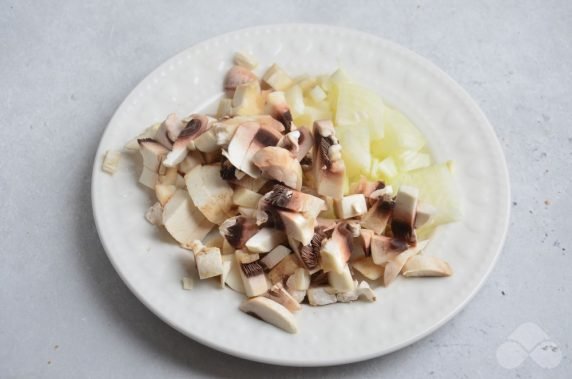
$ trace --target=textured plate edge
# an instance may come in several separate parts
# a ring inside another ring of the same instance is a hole
[[[91,195],[92,208],[97,232],[106,254],[121,279],[130,290],[150,311],[164,322],[182,334],[206,346],[233,356],[263,363],[286,366],[314,367],[339,365],[358,362],[389,354],[412,344],[433,333],[458,314],[474,297],[480,290],[495,266],[505,243],[510,219],[511,188],[507,164],[503,149],[489,120],[472,97],[454,79],[425,57],[405,47],[381,37],[355,29],[324,24],[302,23],[285,23],[264,25],[239,29],[215,36],[185,48],[167,59],[143,78],[130,92],[117,108],[101,135],[100,141],[93,161]],[[214,40],[235,34],[271,28],[296,28],[323,28],[377,40],[390,47],[406,54],[412,59],[419,62],[434,75],[451,89],[454,93],[462,98],[464,102],[486,127],[486,133],[490,136],[499,157],[499,164],[506,188],[506,205],[504,223],[497,250],[486,271],[472,291],[459,305],[431,327],[407,340],[383,350],[346,359],[337,359],[331,360],[321,359],[317,362],[300,361],[295,359],[268,359],[242,351],[236,351],[213,343],[201,337],[183,330],[173,324],[158,310],[154,309],[134,287],[129,282],[110,252],[110,248],[102,237],[99,221],[97,199],[95,192],[98,183],[97,175],[101,169],[101,159],[104,147],[101,143],[105,138],[109,130],[109,126],[119,117],[119,112],[147,82],[177,57],[183,56],[188,49],[197,48]]]

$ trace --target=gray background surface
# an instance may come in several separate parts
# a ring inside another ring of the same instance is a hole
[[[399,377],[570,377],[572,345],[572,242],[570,186],[572,139],[572,1],[390,1],[187,1],[4,1],[0,2],[0,244],[0,377],[230,377]],[[440,330],[412,346],[385,357],[346,366],[308,369],[275,367],[246,361],[214,351],[190,340],[160,321],[131,294],[107,260],[94,226],[90,200],[90,174],[96,147],[104,128],[120,102],[147,73],[173,54],[201,40],[246,26],[287,22],[316,22],[356,28],[395,41],[429,58],[453,77],[476,99],[494,126],[505,151],[511,175],[513,202],[510,228],[504,251],[486,284],[466,309]],[[512,331],[524,322],[534,322],[553,338],[563,356],[559,366],[547,371],[528,358],[519,368],[508,370],[497,363],[496,351]]]

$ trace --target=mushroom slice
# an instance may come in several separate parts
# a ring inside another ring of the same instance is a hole
[[[184,124],[175,113],[170,113],[166,118],[160,125],[155,135],[155,139],[164,146],[169,149],[171,149],[175,140],[176,140],[184,126]]]
[[[335,136],[335,131],[332,122],[328,120],[315,121],[313,126],[314,144],[313,161],[314,175],[317,191],[320,195],[329,196],[335,199],[339,199],[343,197],[345,166],[341,156],[341,146]]]
[[[402,241],[392,238],[391,237],[374,235],[371,240],[371,255],[373,262],[377,265],[381,265],[385,264],[389,261],[408,249],[407,244]]]
[[[282,123],[285,129],[286,133],[290,133],[292,129],[293,118],[291,113],[290,108],[286,100],[284,92],[280,91],[274,91],[269,94],[266,99],[267,105],[267,111],[272,117],[276,119]]]
[[[186,190],[177,190],[175,193],[165,205],[163,211],[163,223],[168,232],[181,244],[185,244],[195,240],[201,240],[206,236],[213,226],[193,204]]]
[[[415,255],[407,260],[401,271],[402,275],[406,277],[439,277],[452,275],[452,270],[447,262],[437,257],[422,255]]]
[[[306,245],[310,243],[314,235],[315,219],[303,214],[282,210],[278,210],[277,212],[282,222],[285,231],[288,236],[300,242],[304,245]]]
[[[282,243],[286,242],[286,235],[281,231],[276,229],[270,228],[262,228],[257,232],[250,238],[245,242],[245,246],[250,252],[257,253],[266,253],[270,251]]]
[[[304,268],[300,267],[295,270],[293,274],[289,276],[286,282],[288,288],[295,290],[304,291],[308,289],[310,285],[310,273]]]
[[[366,214],[361,218],[361,224],[364,228],[369,229],[373,231],[377,234],[382,234],[385,230],[388,222],[392,214],[392,212],[395,206],[395,202],[391,198],[390,196],[383,196],[375,201]]]
[[[187,146],[202,134],[209,128],[209,118],[202,115],[192,115],[190,119],[186,124],[184,128],[182,129],[173,145],[172,151],[168,153],[167,157],[163,160],[163,164],[167,167],[172,167],[182,162],[188,154]]]
[[[415,220],[414,225],[415,228],[419,228],[426,224],[430,219],[436,212],[436,208],[429,204],[425,203],[418,203],[416,210]]]
[[[203,165],[197,166],[185,175],[186,186],[194,204],[204,215],[208,219],[213,223],[220,224],[226,219],[234,215],[232,199],[233,191],[229,184],[220,177],[220,165],[215,164],[213,165]]]
[[[140,148],[139,150],[143,159],[143,166],[149,170],[153,172],[157,172],[161,163],[166,155],[169,153],[169,150],[154,139],[147,138],[145,139],[139,139],[138,141]]]
[[[226,75],[224,82],[224,90],[229,96],[233,96],[238,86],[255,81],[259,81],[256,75],[246,67],[236,65],[231,68]]]
[[[154,205],[149,208],[145,214],[145,217],[147,221],[153,225],[159,226],[163,225],[162,215],[163,211],[163,207],[162,207],[161,203],[157,202]]]
[[[384,274],[384,285],[387,286],[397,277],[408,260],[409,259],[417,254],[424,249],[428,242],[429,241],[419,241],[416,246],[412,247],[401,253],[396,256],[388,261],[385,267]]]
[[[288,277],[293,274],[300,266],[299,262],[295,255],[291,254],[284,258],[268,273],[268,277],[272,284],[283,281]]]
[[[270,270],[273,268],[287,256],[291,253],[290,249],[282,245],[278,245],[262,258],[261,258],[260,262],[266,270]]]
[[[267,195],[269,204],[275,207],[289,210],[295,212],[303,213],[312,218],[317,218],[325,205],[325,201],[320,198],[303,192],[297,191],[283,185],[278,184],[274,186],[271,192]]]
[[[248,297],[260,296],[268,290],[268,283],[263,268],[258,259],[250,262],[248,261],[252,258],[251,255],[241,250],[236,250],[235,254],[237,261],[245,292]]]
[[[279,181],[289,187],[300,190],[302,185],[302,170],[299,162],[291,156],[286,149],[274,146],[268,146],[258,150],[252,157],[252,163],[261,170],[264,176]]]
[[[265,296],[266,297],[282,305],[291,312],[295,312],[301,310],[301,307],[298,301],[286,290],[281,282],[278,282],[271,287],[268,292]]]
[[[419,195],[419,190],[415,187],[405,185],[401,185],[395,199],[395,205],[392,217],[391,225],[393,236],[401,240],[414,244],[416,241],[414,230],[414,224],[418,199]]]
[[[238,188],[234,191],[232,199],[234,204],[240,207],[253,208],[257,208],[259,202],[262,197],[262,195],[243,187]]]
[[[240,273],[238,264],[235,255],[222,255],[223,265],[223,269],[228,266],[227,271],[223,271],[222,279],[223,279],[225,284],[229,286],[234,291],[244,294],[245,292],[244,287]]]
[[[293,314],[286,308],[282,305],[268,298],[259,296],[254,298],[246,300],[240,305],[240,310],[288,332],[291,333],[296,333],[298,329]]]
[[[321,286],[319,287],[313,287],[308,289],[307,294],[308,300],[310,305],[317,306],[332,304],[337,302],[336,293],[334,289],[330,287]]]
[[[334,201],[335,209],[336,213],[339,218],[346,219],[355,217],[363,215],[367,212],[367,206],[364,194],[355,194],[353,195],[348,195]]]
[[[341,272],[331,271],[328,272],[328,281],[331,287],[332,287],[338,292],[345,292],[352,291],[355,287],[353,278],[348,264],[345,264]]]
[[[219,227],[220,233],[233,248],[238,249],[242,249],[247,241],[258,232],[258,228],[254,219],[252,219],[242,216],[235,216],[224,221]]]
[[[320,254],[322,268],[325,272],[334,271],[340,273],[343,271],[346,263],[349,259],[351,255],[353,238],[351,232],[348,227],[347,223],[339,223],[334,230],[331,238],[322,243]]]
[[[383,276],[384,271],[383,267],[374,263],[371,257],[364,257],[352,262],[352,267],[366,278],[370,280],[376,280]]]

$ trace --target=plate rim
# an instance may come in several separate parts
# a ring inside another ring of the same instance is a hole
[[[436,331],[458,314],[474,297],[480,290],[488,278],[496,264],[505,244],[510,222],[511,186],[509,173],[505,155],[500,142],[492,125],[477,103],[462,86],[455,81],[452,77],[428,59],[410,49],[390,40],[371,33],[352,28],[326,24],[314,23],[274,23],[242,28],[219,34],[198,42],[183,49],[162,61],[159,65],[144,76],[128,94],[118,106],[101,134],[93,162],[90,193],[94,220],[98,235],[105,252],[115,270],[121,279],[138,300],[142,302],[148,310],[168,325],[184,335],[208,347],[233,356],[258,362],[277,365],[307,367],[332,366],[358,362],[389,354],[408,346],[422,339]],[[323,28],[377,40],[399,51],[408,55],[420,63],[441,81],[447,84],[481,120],[483,124],[483,131],[490,135],[499,158],[498,163],[502,178],[506,186],[506,206],[500,242],[490,263],[486,270],[470,293],[453,309],[430,327],[410,338],[382,351],[377,351],[345,359],[322,360],[314,362],[290,358],[284,359],[275,359],[263,357],[243,351],[236,351],[212,342],[201,336],[184,330],[172,322],[159,311],[152,306],[127,278],[125,274],[111,252],[111,248],[103,237],[101,225],[101,214],[99,210],[96,192],[97,182],[96,178],[101,169],[101,159],[104,148],[102,143],[120,112],[124,107],[148,80],[159,72],[173,60],[185,54],[188,50],[195,49],[212,41],[239,33],[268,29],[269,28]]]

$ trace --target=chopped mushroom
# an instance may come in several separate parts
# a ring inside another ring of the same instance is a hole
[[[385,267],[384,274],[384,285],[387,287],[399,274],[406,263],[408,259],[414,256],[424,249],[428,241],[422,241],[418,242],[416,246],[412,247],[393,258],[388,261]]]
[[[203,165],[197,166],[185,175],[186,186],[194,204],[204,215],[208,219],[214,223],[219,224],[230,217],[234,215],[232,199],[233,192],[229,184],[220,177],[220,165]]]
[[[366,278],[370,280],[376,280],[383,276],[384,271],[384,267],[374,263],[371,257],[364,257],[352,262],[352,267]]]
[[[317,306],[332,304],[337,302],[336,292],[333,288],[329,287],[315,287],[308,289],[307,294],[308,300],[310,305]]]
[[[183,277],[182,280],[182,288],[185,290],[191,290],[193,287],[193,279],[190,277]]]
[[[292,189],[282,185],[275,185],[272,190],[266,196],[270,205],[295,212],[306,213],[310,218],[315,218],[319,215],[325,204],[324,200],[318,197]]]
[[[290,133],[292,129],[293,123],[292,115],[288,104],[285,97],[284,92],[279,91],[275,91],[268,95],[266,101],[268,109],[268,113],[283,124],[285,129],[286,133]]]
[[[257,67],[258,63],[255,58],[251,55],[247,53],[243,52],[236,52],[233,58],[233,62],[238,66],[241,66],[251,70]]]
[[[421,227],[427,223],[436,212],[436,208],[429,204],[425,203],[418,203],[416,210],[414,226],[416,229]]]
[[[351,255],[352,243],[353,238],[351,232],[348,228],[346,223],[340,223],[333,231],[332,237],[324,242],[322,242],[321,255],[321,260],[322,268],[325,272],[334,271],[340,273],[343,271],[346,263],[349,259]]]
[[[252,219],[242,216],[235,216],[224,221],[219,227],[220,233],[233,248],[238,249],[243,248],[248,240],[258,232],[258,228],[254,219]]]
[[[278,245],[262,258],[261,259],[261,263],[266,270],[270,270],[276,266],[283,259],[291,253],[290,249],[282,245]]]
[[[405,241],[409,243],[415,243],[416,239],[414,231],[414,224],[418,199],[419,195],[419,191],[416,187],[401,185],[395,199],[395,205],[392,217],[391,226],[394,237]]]
[[[257,76],[247,67],[237,65],[232,67],[227,74],[224,81],[224,88],[228,95],[233,96],[237,87],[244,84],[258,80]]]
[[[300,242],[304,245],[306,245],[310,243],[314,235],[315,219],[301,213],[292,212],[283,210],[278,210],[277,212],[280,218],[286,234],[292,238]]]
[[[254,256],[241,250],[236,250],[235,254],[239,268],[240,276],[241,276],[246,296],[251,297],[262,295],[268,290],[268,283],[262,266],[260,263],[259,259],[253,260],[251,259],[259,257],[256,253]]]
[[[401,272],[404,277],[435,277],[448,276],[452,275],[452,270],[447,262],[437,257],[422,255],[415,255],[407,260]]]
[[[355,287],[352,275],[349,267],[346,263],[341,272],[331,271],[328,272],[328,281],[330,285],[338,292],[345,292],[353,290]]]
[[[317,191],[320,195],[329,196],[335,199],[339,199],[343,197],[343,193],[345,172],[345,166],[341,156],[341,147],[335,135],[334,125],[328,119],[314,122],[314,148],[313,159],[314,175],[316,182],[316,187]]]
[[[282,305],[268,298],[259,296],[254,298],[246,300],[240,305],[240,310],[246,313],[273,325],[290,333],[297,333],[297,327],[295,319],[291,312]]]
[[[172,167],[180,163],[184,160],[188,153],[187,147],[197,138],[209,128],[209,120],[206,116],[200,115],[192,115],[190,119],[186,124],[179,134],[173,145],[172,149],[163,161],[163,165],[167,167]]]
[[[386,263],[395,257],[402,252],[408,249],[407,244],[402,241],[392,238],[391,237],[374,235],[371,240],[371,256],[374,263],[378,265],[382,265]]]
[[[248,250],[254,253],[266,253],[270,251],[280,244],[286,242],[286,235],[281,231],[275,229],[269,228],[262,228],[246,241],[245,246]]]
[[[292,275],[287,279],[287,288],[302,291],[307,290],[310,285],[310,275],[308,271],[301,267],[296,269]]]
[[[274,301],[282,305],[287,309],[292,312],[296,312],[302,309],[297,299],[292,296],[286,289],[280,281],[271,287],[268,292],[265,296]]]
[[[363,215],[367,212],[367,206],[365,198],[363,194],[355,194],[342,197],[341,199],[335,200],[335,210],[338,217],[342,219],[346,219],[355,217]]]
[[[234,204],[241,207],[252,208],[257,208],[259,202],[262,197],[262,195],[243,187],[238,188],[234,191],[232,199]]]
[[[113,175],[117,170],[121,156],[121,154],[119,151],[109,150],[105,153],[104,159],[102,165],[102,170],[107,173]]]
[[[160,165],[164,158],[170,151],[154,139],[146,138],[148,139],[139,139],[138,142],[140,146],[139,150],[143,159],[143,167],[155,173],[157,173]]]
[[[145,214],[145,217],[147,221],[153,225],[159,226],[163,225],[163,221],[162,217],[163,209],[162,205],[158,202],[157,201],[154,205],[149,208]]]
[[[221,252],[219,248],[215,247],[205,247],[197,251],[193,251],[195,257],[195,261],[200,279],[204,279],[220,275],[223,273],[223,268]]]
[[[261,93],[260,85],[258,81],[251,81],[237,86],[232,99],[233,115],[237,115],[241,116],[248,115],[254,115],[261,114],[263,111],[264,100]]]
[[[285,184],[288,187],[300,190],[302,185],[302,170],[299,162],[291,156],[286,149],[274,146],[267,146],[257,151],[252,158],[252,163],[261,170],[262,174],[266,177],[273,179]]]
[[[244,295],[245,291],[240,271],[239,265],[235,256],[233,255],[222,255],[223,265],[227,263],[230,266],[227,272],[223,272],[222,278],[225,284],[229,286],[233,290]]]
[[[373,231],[377,234],[382,234],[385,230],[391,216],[395,203],[390,196],[383,196],[375,201],[366,214],[362,217],[361,222],[362,226]]]
[[[175,113],[170,113],[167,117],[160,125],[154,137],[160,143],[167,148],[171,149],[175,140],[176,140],[184,126],[184,124]]]
[[[177,190],[175,193],[165,205],[163,211],[163,224],[167,230],[175,240],[182,244],[188,243],[194,240],[201,240],[206,236],[213,226],[193,204],[186,190]]]
[[[282,259],[268,274],[268,277],[272,284],[283,281],[288,277],[294,273],[300,266],[297,259],[295,255],[291,254]]]

